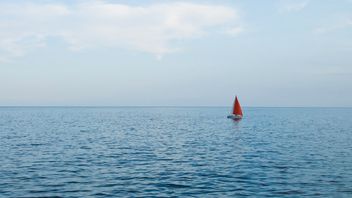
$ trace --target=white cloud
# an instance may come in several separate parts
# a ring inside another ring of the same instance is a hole
[[[240,27],[238,12],[233,8],[220,5],[201,4],[181,2],[163,3],[155,4],[144,6],[134,6],[122,4],[116,4],[97,0],[92,1],[77,3],[70,5],[60,4],[12,3],[8,4],[4,3],[0,3],[0,59],[5,60],[20,56],[36,48],[45,46],[48,39],[53,37],[62,39],[68,44],[68,48],[72,50],[79,50],[88,48],[105,47],[116,47],[142,51],[153,54],[158,57],[162,57],[165,54],[177,51],[177,48],[172,46],[172,41],[177,40],[197,38],[208,34],[211,28],[218,28],[225,29],[227,33],[237,34],[244,29]]]
[[[298,12],[302,10],[307,7],[308,3],[309,5],[309,0],[290,0],[283,0],[280,5],[279,8],[279,12],[281,13]]]
[[[314,30],[315,33],[322,34],[331,32],[348,28],[352,28],[352,19],[347,19],[340,22],[338,22],[332,25],[321,26],[315,29]]]
[[[244,28],[240,26],[235,26],[237,27],[230,28],[225,31],[226,34],[230,35],[235,36],[243,32],[244,30]]]

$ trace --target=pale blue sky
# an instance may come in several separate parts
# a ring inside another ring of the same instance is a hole
[[[105,1],[51,1],[47,0],[25,1],[0,1],[0,105],[157,105],[191,105],[230,106],[236,93],[243,106],[352,106],[352,0],[288,0],[196,1],[119,1],[115,0]]]

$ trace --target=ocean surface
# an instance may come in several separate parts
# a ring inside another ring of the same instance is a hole
[[[134,107],[0,107],[0,197],[248,197],[352,197],[352,108],[244,108],[245,118],[238,122],[226,119],[230,108],[220,107]]]

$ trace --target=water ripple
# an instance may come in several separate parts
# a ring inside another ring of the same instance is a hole
[[[246,118],[239,122],[233,122],[225,118],[228,108],[0,108],[0,192],[0,197],[248,197],[312,197],[352,197],[352,109],[314,108],[245,108]]]

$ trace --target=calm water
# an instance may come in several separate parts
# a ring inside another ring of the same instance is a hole
[[[245,108],[245,118],[240,123],[225,119],[230,108],[0,108],[0,197],[41,197],[45,196],[72,197],[160,197],[239,197],[244,196],[263,197],[267,196],[288,197],[352,197],[352,109],[335,108]]]

